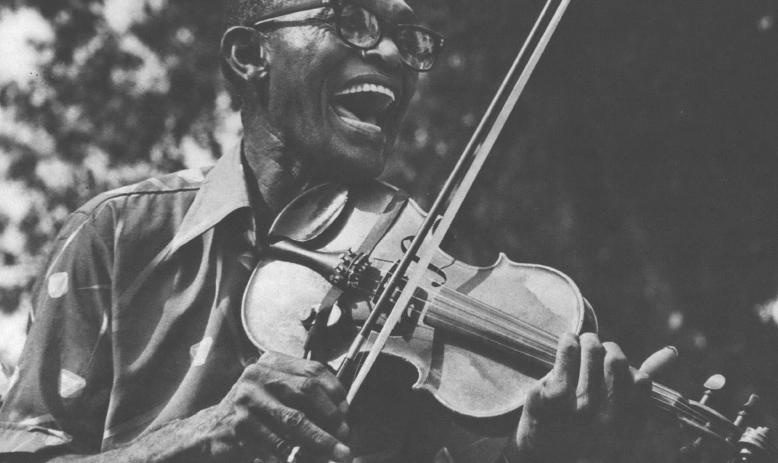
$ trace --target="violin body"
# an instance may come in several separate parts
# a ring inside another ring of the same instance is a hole
[[[502,253],[494,265],[482,268],[468,265],[439,250],[428,270],[426,280],[382,353],[408,361],[418,370],[418,379],[413,388],[426,390],[451,411],[469,417],[480,418],[504,415],[522,407],[527,389],[548,372],[548,354],[535,351],[531,340],[542,333],[555,339],[565,332],[597,331],[596,318],[573,281],[562,273],[544,266],[513,263]],[[270,350],[301,357],[310,324],[305,325],[333,285],[322,274],[306,266],[269,257],[259,263],[245,292],[242,318],[248,336],[261,351]],[[369,255],[369,268],[360,274],[367,284],[341,295],[333,309],[328,326],[326,359],[335,369],[357,333],[359,322],[370,310],[372,297],[405,250],[405,243],[415,235],[426,215],[414,201],[409,200],[394,222]],[[375,184],[350,189],[343,207],[296,207],[309,215],[311,210],[338,215],[324,231],[302,247],[326,253],[356,249],[374,227],[395,191],[385,185]],[[321,223],[320,217],[285,217],[283,212],[278,220],[294,223]],[[369,341],[362,349],[368,351],[373,342]]]

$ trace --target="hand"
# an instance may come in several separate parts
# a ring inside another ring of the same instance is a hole
[[[651,381],[647,373],[658,370],[673,359],[675,355],[665,355],[659,363],[654,355],[651,362],[646,362],[644,371],[632,370],[621,350],[615,343],[601,343],[595,334],[588,333],[578,336],[567,333],[560,340],[553,370],[533,387],[528,394],[516,436],[517,449],[506,450],[506,456],[518,452],[516,459],[522,462],[542,461],[569,462],[582,455],[594,444],[602,446],[603,442],[595,442],[599,436],[614,436],[614,444],[623,444],[634,438],[642,427],[650,396]]]
[[[237,454],[242,460],[251,462],[256,458],[272,454],[285,459],[294,446],[299,445],[308,455],[338,462],[351,461],[350,449],[343,443],[348,439],[349,429],[345,421],[348,410],[345,389],[335,376],[320,363],[269,352],[262,356],[258,362],[246,368],[241,377],[230,392],[214,410],[217,416],[218,436],[213,453],[229,458]]]

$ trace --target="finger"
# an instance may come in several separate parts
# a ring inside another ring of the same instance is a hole
[[[311,422],[301,411],[285,406],[279,402],[269,407],[263,407],[260,412],[269,412],[270,425],[277,435],[288,436],[291,441],[300,446],[312,455],[323,456],[335,461],[348,461],[351,457],[350,449],[336,438]]]
[[[633,377],[626,357],[619,346],[614,343],[607,342],[602,344],[605,351],[605,356],[603,364],[604,374],[606,405],[604,416],[606,423],[610,422],[614,420],[625,413],[626,402],[632,391],[632,383]]]
[[[345,399],[345,390],[337,378],[321,363],[288,357],[281,354],[269,353],[256,367],[259,371],[255,380],[266,393],[276,398],[285,405],[303,412],[310,419],[328,432],[346,437],[347,428],[344,424],[349,407]]]
[[[578,336],[572,333],[564,333],[560,339],[558,344],[555,362],[554,366],[550,374],[546,376],[544,382],[546,398],[553,400],[568,397],[574,398],[580,370],[581,348]]]
[[[321,377],[326,389],[332,396],[334,400],[338,403],[345,399],[347,395],[344,387],[331,371],[322,363],[305,359],[293,357],[278,352],[268,351],[260,357],[256,364],[260,366],[264,366],[270,369],[301,377]]]
[[[306,360],[302,360],[300,376],[307,378],[316,378],[316,383],[321,389],[340,410],[344,415],[348,412],[347,392],[344,386],[336,376],[325,366],[318,362]]]
[[[288,406],[302,411],[308,418],[328,432],[332,433],[341,432],[346,419],[348,408],[336,405],[321,383],[320,378],[294,377],[288,381],[279,384],[275,384],[270,387],[271,393],[283,403]]]
[[[605,386],[607,397],[617,395],[623,396],[628,392],[632,382],[632,376],[627,358],[621,349],[617,344],[611,342],[607,342],[602,344],[605,353],[605,357],[603,362]]]
[[[578,383],[577,395],[578,399],[578,411],[586,415],[592,415],[599,406],[604,390],[603,378],[604,372],[604,368],[603,363],[605,355],[605,350],[596,334],[590,333],[585,333],[580,337],[581,347],[581,365]]]
[[[345,387],[337,377],[323,365],[317,362],[310,362],[315,365],[309,366],[311,374],[307,375],[310,377],[316,377],[321,390],[325,392],[330,399],[339,409],[342,414],[346,415],[348,411],[349,405],[347,398],[348,393]]]
[[[332,395],[333,399],[337,401],[345,400],[347,393],[343,385],[329,368],[320,362],[308,360],[301,360],[302,369],[301,376],[310,377],[316,377],[320,378],[328,393]]]
[[[293,447],[292,443],[288,440],[284,439],[273,431],[268,426],[255,419],[243,421],[243,425],[241,431],[241,438],[243,452],[250,462],[253,458],[260,457],[265,457],[270,454],[286,459]]]
[[[272,430],[273,434],[281,437],[286,444],[301,445],[310,448],[318,455],[337,461],[346,461],[350,456],[348,449],[343,443],[348,435],[348,427],[343,423],[335,432],[339,438],[323,430],[307,418],[303,412],[285,405],[264,386],[268,384],[291,383],[289,375],[255,364],[236,386],[235,407],[237,427],[259,433],[254,440],[259,439],[264,448],[275,448],[278,443],[266,432],[265,428]],[[243,437],[242,442],[251,441],[252,434],[247,435],[245,431],[238,431]],[[256,376],[265,374],[264,385],[256,380]],[[292,380],[300,381],[301,377],[291,376]]]
[[[647,358],[640,367],[639,371],[650,377],[656,377],[660,372],[665,370],[677,360],[678,353],[675,347],[669,346],[659,350]]]

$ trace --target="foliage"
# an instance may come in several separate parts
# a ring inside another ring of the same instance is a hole
[[[751,392],[761,393],[766,424],[778,426],[778,335],[778,246],[775,207],[778,177],[778,11],[770,0],[692,2],[623,0],[574,2],[552,41],[457,224],[477,239],[455,250],[474,263],[490,264],[501,250],[514,260],[551,265],[571,275],[598,311],[604,337],[618,341],[632,358],[640,358],[666,344],[678,345],[683,355],[679,366],[666,381],[683,392],[698,394],[706,376],[719,371],[731,379],[719,402],[730,417]],[[35,74],[0,81],[0,233],[0,308],[9,313],[21,306],[55,232],[70,212],[98,192],[158,173],[209,162],[237,139],[239,128],[215,60],[219,36],[217,2],[200,0],[16,0],[3,6],[0,29],[19,13],[36,15],[48,31],[37,36]],[[448,36],[448,49],[434,72],[424,75],[386,176],[426,205],[447,174],[511,62],[541,5],[537,0],[418,0],[414,5],[421,17]],[[678,437],[656,432],[635,455],[635,461],[669,460]]]

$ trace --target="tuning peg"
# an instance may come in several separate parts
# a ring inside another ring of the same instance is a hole
[[[726,379],[721,374],[717,374],[710,377],[704,384],[706,390],[704,394],[699,403],[702,405],[706,404],[712,394],[722,389],[726,383]]]
[[[681,448],[680,453],[680,459],[679,459],[681,463],[696,463],[701,461],[701,448],[703,440],[702,438],[696,438],[693,443],[687,446]]]
[[[739,452],[735,458],[731,461],[734,463],[774,463],[778,457],[778,447],[772,442],[768,428],[760,427],[756,429],[752,428],[747,428],[743,434],[739,442]]]
[[[756,394],[752,394],[742,408],[734,422],[734,424],[743,430],[745,429],[744,423],[745,419],[759,401],[760,399]]]
[[[680,452],[680,461],[684,463],[693,463],[701,461],[702,456],[701,451],[703,440],[701,437],[697,437],[691,444],[682,448]],[[705,405],[713,394],[723,388],[726,382],[724,376],[717,374],[710,377],[704,384],[706,390],[703,396],[699,402],[700,405]]]

